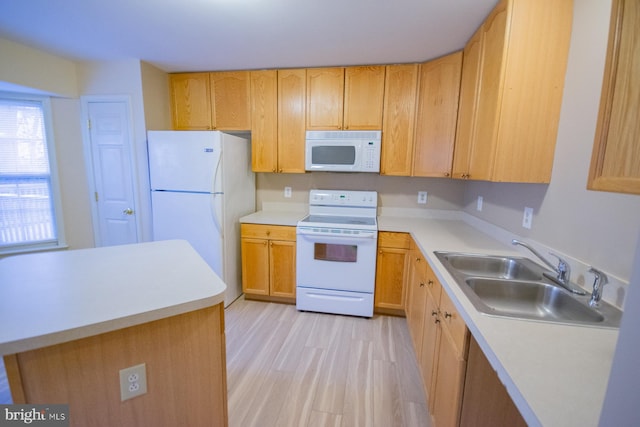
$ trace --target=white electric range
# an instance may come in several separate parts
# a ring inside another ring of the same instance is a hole
[[[369,317],[373,316],[373,305],[375,282],[377,243],[377,191],[310,190],[309,199],[309,215],[297,223],[296,268],[297,273],[296,304],[298,310],[332,313]]]

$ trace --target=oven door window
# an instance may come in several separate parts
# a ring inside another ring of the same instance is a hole
[[[330,243],[314,243],[314,259],[316,260],[338,262],[350,262],[354,263],[357,262],[357,245],[332,244]]]
[[[355,146],[340,146],[323,145],[312,147],[312,163],[315,165],[355,165],[356,150]]]

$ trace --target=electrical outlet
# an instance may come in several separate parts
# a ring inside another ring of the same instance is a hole
[[[483,205],[483,198],[482,196],[478,196],[477,200],[477,204],[476,209],[478,211],[482,211]]]
[[[143,363],[138,365],[123,369],[119,371],[120,379],[120,387],[121,401],[123,401],[147,393],[146,368],[146,364]]]
[[[288,187],[284,187],[284,197],[287,198],[291,198],[292,196],[292,188],[287,186]]]
[[[419,191],[418,194],[417,203],[420,204],[426,204],[427,202],[427,194],[429,194],[425,191]]]
[[[522,225],[524,228],[531,229],[532,224],[533,210],[533,209],[529,207],[525,207],[524,210]]]

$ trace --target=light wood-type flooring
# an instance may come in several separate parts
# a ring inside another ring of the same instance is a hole
[[[229,427],[305,426],[380,427],[403,426],[430,426],[420,377],[405,318],[375,315],[372,319],[297,311],[293,305],[248,301],[240,298],[225,310],[227,353]],[[0,359],[0,404],[11,402],[6,377]]]
[[[308,426],[430,426],[420,377],[405,318],[375,315],[372,319],[297,311],[293,305],[247,301],[241,298],[225,309],[226,320],[229,427]]]

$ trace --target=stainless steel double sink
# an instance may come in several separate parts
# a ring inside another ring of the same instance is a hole
[[[589,295],[577,295],[569,292],[549,278],[554,273],[527,258],[521,257],[447,252],[436,251],[435,254],[449,272],[477,310],[484,314],[505,317],[579,325],[614,328],[619,327],[622,311],[602,300],[599,307],[588,306]]]

